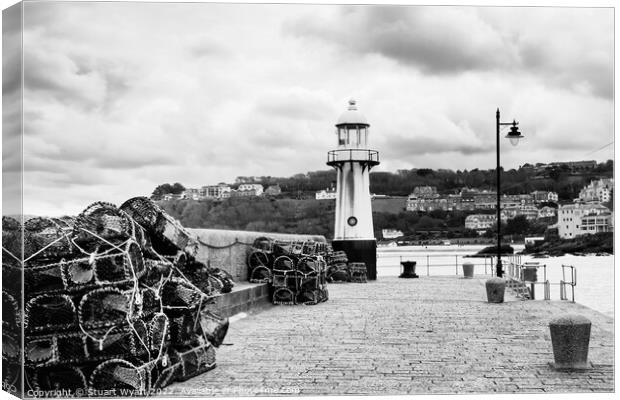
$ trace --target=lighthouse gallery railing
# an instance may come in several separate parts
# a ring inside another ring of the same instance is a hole
[[[366,162],[379,163],[379,152],[375,150],[359,149],[341,149],[337,150],[332,150],[328,152],[327,164],[342,161],[357,161]]]

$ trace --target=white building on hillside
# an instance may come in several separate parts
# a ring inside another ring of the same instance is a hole
[[[610,213],[606,213],[597,215],[589,215],[581,217],[581,223],[580,228],[581,234],[592,234],[602,232],[608,232],[613,231],[613,215],[610,211]]]
[[[531,194],[533,198],[536,203],[545,202],[556,202],[557,204],[558,199],[558,195],[556,192],[546,191],[535,191],[531,193]]]
[[[573,204],[560,206],[558,210],[558,233],[561,238],[568,239],[573,238],[582,234],[599,232],[612,230],[612,222],[610,218],[596,218],[592,219],[591,217],[612,215],[610,210],[606,207],[599,204],[588,203],[590,204]],[[585,230],[583,227],[584,221],[586,224]],[[605,228],[604,221],[608,221]],[[590,228],[594,225],[594,229]]]
[[[249,192],[253,190],[255,191],[255,196],[259,196],[263,194],[264,189],[262,185],[260,184],[250,183],[240,184],[237,190],[239,192]]]
[[[593,181],[587,186],[583,188],[580,192],[579,197],[579,201],[586,202],[608,202],[611,198],[611,194],[613,190],[613,178],[604,178],[596,181]]]
[[[546,206],[539,209],[537,218],[550,218],[556,216],[557,212],[555,208],[547,206]]]
[[[403,232],[399,230],[389,229],[382,229],[382,235],[384,239],[394,239],[403,236]]]
[[[317,191],[315,194],[315,199],[317,200],[336,199],[337,197],[337,192],[336,190],[328,189],[329,190],[325,190]]]
[[[553,202],[557,203],[559,199],[559,196],[557,192],[549,192],[548,195],[547,201],[552,202]]]
[[[224,183],[220,183],[216,185],[203,186],[200,191],[203,198],[215,199],[219,199],[226,198],[230,197],[231,187]]]
[[[531,205],[521,204],[523,205],[507,207],[501,211],[502,216],[502,220],[507,219],[511,219],[521,215],[525,216],[529,220],[533,220],[538,218],[538,210],[535,206]]]
[[[490,228],[495,224],[497,220],[497,216],[493,214],[473,214],[466,217],[465,222],[465,228],[478,231],[481,233],[486,230]]]
[[[198,200],[201,198],[199,189],[192,188],[188,188],[183,192],[182,193],[182,198],[187,199]]]

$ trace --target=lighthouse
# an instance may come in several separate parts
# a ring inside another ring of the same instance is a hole
[[[338,145],[336,150],[329,151],[327,165],[334,167],[337,171],[337,192],[335,216],[334,238],[332,244],[333,249],[337,251],[345,251],[350,262],[365,262],[367,269],[368,279],[376,279],[376,240],[374,236],[370,193],[369,188],[369,173],[371,168],[379,164],[379,156],[378,151],[368,149],[368,143],[369,125],[365,117],[359,112],[355,100],[351,98],[347,110],[342,113],[335,125]]]

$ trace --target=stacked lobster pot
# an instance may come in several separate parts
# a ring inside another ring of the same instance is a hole
[[[326,265],[324,257],[327,250],[325,243],[312,241],[290,241],[272,240],[264,237],[256,239],[248,255],[249,281],[255,283],[270,283],[273,303],[291,305],[298,304],[313,305],[328,300],[328,294],[326,286]]]
[[[327,281],[331,283],[350,282],[363,283],[367,283],[367,269],[365,263],[353,262],[349,262],[346,253],[343,251],[337,251],[331,253],[327,258]]]
[[[2,217],[2,265],[3,277],[2,304],[2,378],[4,390],[11,391],[14,395],[21,386],[20,376],[21,372],[21,351],[22,343],[21,320],[23,316],[21,312],[22,306],[21,268],[22,236],[22,226],[20,222],[10,217]]]
[[[215,347],[220,345],[227,330],[228,320],[219,317],[214,307],[214,298],[232,286],[230,279],[220,270],[211,270],[194,259],[199,245],[180,224],[145,197],[127,200],[119,209],[112,204],[99,202],[88,207],[75,219],[33,218],[24,223],[24,256],[23,269],[25,305],[23,314],[26,387],[41,393],[68,395],[117,396],[148,395],[174,381],[186,379],[215,367]],[[3,325],[19,322],[19,309],[15,309],[15,292],[3,291],[3,304],[9,304],[15,315],[3,316]],[[3,257],[3,276],[23,273],[21,268],[5,264],[7,257]],[[11,248],[4,240],[11,233],[3,226],[3,250]],[[14,359],[14,354],[7,354],[7,358]]]

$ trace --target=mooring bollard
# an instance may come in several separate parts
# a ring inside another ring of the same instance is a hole
[[[474,264],[470,262],[466,262],[462,264],[464,278],[473,278],[474,272]]]
[[[504,295],[505,289],[506,284],[504,280],[500,278],[492,278],[487,280],[485,286],[486,286],[487,298],[489,303],[503,303],[504,299]]]
[[[553,319],[549,324],[555,364],[553,365],[557,369],[586,369],[590,367],[587,359],[591,327],[591,321],[583,316],[575,314],[569,314]]]

